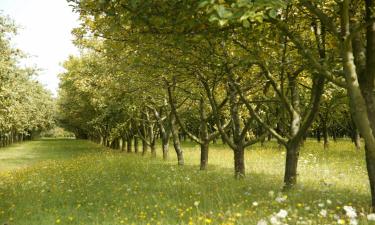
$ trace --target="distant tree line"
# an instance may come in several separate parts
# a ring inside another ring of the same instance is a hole
[[[25,57],[23,53],[18,49],[14,48],[11,40],[16,32],[16,27],[10,19],[4,16],[0,15],[0,148],[10,144],[28,139],[32,139],[39,136],[40,132],[50,128],[54,123],[54,117],[53,113],[55,108],[51,93],[46,90],[42,85],[37,82],[34,78],[37,71],[35,68],[27,68],[20,66],[19,60]]]

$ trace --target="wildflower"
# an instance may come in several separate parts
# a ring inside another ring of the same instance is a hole
[[[275,215],[279,218],[283,218],[287,217],[288,213],[286,210],[282,209]]]
[[[337,222],[339,224],[345,224],[345,220],[343,219],[338,219]]]
[[[277,217],[273,216],[270,218],[270,220],[271,224],[274,225],[279,225],[280,223],[280,222]]]
[[[213,222],[212,221],[210,218],[206,218],[205,221],[205,223],[209,224]]]
[[[351,218],[350,221],[350,223],[348,224],[353,225],[358,225],[358,223],[357,219],[353,218]]]
[[[194,201],[194,206],[197,207],[199,206],[200,202],[198,201]]]
[[[258,206],[259,205],[258,202],[256,202],[256,201],[251,204],[254,206]]]
[[[269,191],[269,193],[268,193],[270,197],[273,197],[274,195],[274,191]]]
[[[375,221],[375,213],[372,213],[367,215],[367,219],[370,221]]]
[[[347,216],[350,218],[356,218],[357,216],[357,214],[355,210],[352,206],[345,206],[343,207],[345,211]]]
[[[319,203],[318,206],[322,208],[323,206],[324,208],[324,203]]]
[[[241,217],[243,215],[240,213],[236,213],[235,216],[237,217]]]
[[[332,201],[329,199],[328,198],[326,202],[328,202],[326,203],[330,205],[331,203],[332,205]]]
[[[262,219],[258,221],[257,224],[258,225],[268,225],[267,221],[263,219]]]
[[[278,197],[274,200],[277,201],[279,203],[285,202],[286,200],[286,196],[281,196],[283,197]]]
[[[326,217],[327,215],[327,210],[323,209],[322,209],[319,214],[323,217]]]

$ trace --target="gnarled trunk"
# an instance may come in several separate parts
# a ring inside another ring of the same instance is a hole
[[[174,114],[173,111],[170,115],[171,130],[172,134],[174,148],[177,156],[178,164],[179,165],[184,165],[184,163],[183,150],[182,150],[179,138],[179,134],[176,122],[176,119]]]

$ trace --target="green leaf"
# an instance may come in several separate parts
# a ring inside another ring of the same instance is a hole
[[[269,17],[272,18],[276,18],[277,14],[277,13],[276,9],[271,9],[268,14]]]
[[[219,25],[222,26],[226,25],[228,22],[228,20],[219,20]]]
[[[215,5],[214,7],[217,12],[217,13],[220,18],[227,19],[231,17],[232,17],[233,13],[225,8],[223,5]]]
[[[243,20],[242,23],[243,27],[248,28],[250,27],[250,24],[248,20],[246,19],[247,20]]]
[[[198,8],[202,8],[209,4],[210,3],[206,0],[202,1],[201,1],[198,6]]]

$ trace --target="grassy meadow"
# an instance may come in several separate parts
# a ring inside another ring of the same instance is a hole
[[[284,193],[280,192],[282,186],[285,152],[278,149],[275,143],[268,143],[263,147],[257,145],[249,148],[246,152],[246,178],[237,181],[233,177],[233,154],[228,148],[219,144],[211,146],[208,171],[199,171],[199,146],[191,143],[184,143],[186,165],[178,168],[172,146],[170,150],[170,160],[166,162],[159,158],[155,159],[108,149],[87,141],[77,140],[47,139],[17,144],[0,150],[0,224],[16,225],[73,224],[257,224],[371,224],[367,219],[370,203],[370,197],[363,150],[357,151],[349,141],[343,140],[336,143],[330,143],[330,150],[324,151],[322,145],[311,140],[306,142],[300,156],[298,184],[295,190]],[[357,215],[355,221],[347,216],[344,206],[353,206]],[[161,155],[160,148],[157,153]]]

